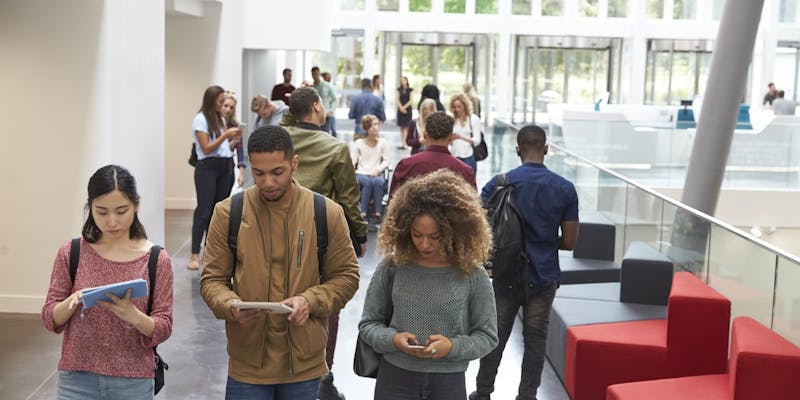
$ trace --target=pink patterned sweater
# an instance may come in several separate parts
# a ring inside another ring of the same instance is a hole
[[[45,328],[56,333],[64,332],[59,370],[78,371],[89,371],[104,375],[138,378],[150,378],[154,376],[155,361],[153,347],[164,341],[171,335],[173,319],[173,273],[170,258],[166,251],[162,250],[158,259],[156,281],[151,317],[156,321],[152,338],[148,338],[131,325],[117,318],[113,313],[98,306],[83,311],[80,305],[68,321],[57,328],[53,322],[53,310],[56,304],[68,297],[76,290],[141,278],[149,282],[147,264],[150,252],[130,261],[124,262],[111,261],[100,256],[85,240],[81,239],[80,259],[74,285],[70,282],[69,265],[70,240],[60,247],[54,263],[48,294],[42,310],[42,317]],[[132,300],[133,304],[143,312],[147,312],[147,296]]]

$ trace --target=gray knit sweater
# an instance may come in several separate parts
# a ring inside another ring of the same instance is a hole
[[[383,353],[385,360],[400,368],[411,371],[430,373],[443,373],[462,372],[467,369],[469,361],[483,357],[498,345],[495,302],[493,289],[485,269],[473,270],[467,277],[457,267],[429,268],[413,265],[408,265],[396,268],[392,294],[393,310],[390,326],[385,325],[385,305],[388,280],[388,263],[384,262],[376,269],[367,291],[359,332],[361,338],[379,353]],[[401,332],[409,332],[416,335],[419,344],[424,344],[430,335],[441,334],[449,338],[453,344],[452,350],[446,357],[439,359],[421,359],[406,354],[395,348],[392,339],[394,335]]]

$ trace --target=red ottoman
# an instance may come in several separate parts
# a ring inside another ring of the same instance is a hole
[[[794,400],[800,398],[800,349],[779,335],[749,317],[739,317],[734,320],[731,342],[731,355],[728,374],[716,374],[610,385],[607,390],[607,400],[636,400],[640,399],[657,400],[690,399],[719,400]]]
[[[601,400],[606,398],[606,389],[610,384],[695,375],[722,373],[726,371],[730,314],[730,301],[688,272],[679,272],[674,276],[667,309],[667,319],[576,326],[568,328],[565,368],[565,386],[572,400]]]

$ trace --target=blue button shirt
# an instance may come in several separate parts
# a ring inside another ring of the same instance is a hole
[[[382,99],[368,90],[364,90],[352,99],[348,117],[355,120],[355,132],[362,136],[365,132],[361,125],[361,118],[366,115],[369,114],[375,115],[380,121],[385,121],[384,103]]]
[[[549,170],[541,163],[526,163],[508,172],[508,182],[515,187],[514,198],[523,219],[527,253],[530,260],[528,282],[542,285],[546,285],[561,280],[561,275],[558,256],[558,249],[560,241],[559,230],[561,223],[565,221],[578,221],[578,197],[573,184],[564,178]],[[481,196],[485,203],[495,190],[494,178],[483,187]]]

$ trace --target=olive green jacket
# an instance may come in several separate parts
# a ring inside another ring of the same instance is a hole
[[[367,224],[361,216],[360,207],[360,191],[350,153],[347,145],[322,130],[312,129],[312,124],[298,123],[298,125],[287,127],[292,139],[295,152],[299,157],[299,166],[293,177],[303,186],[326,196],[342,206],[352,235],[358,243],[365,243],[367,238]]]

